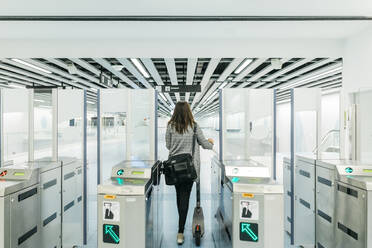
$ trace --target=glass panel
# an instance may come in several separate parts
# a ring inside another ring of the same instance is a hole
[[[320,89],[294,89],[294,140],[295,138],[294,146],[294,150],[295,154],[309,155],[311,157],[316,155],[315,151],[317,148],[318,142],[317,138],[318,118],[318,113],[320,106],[320,99],[321,93]]]
[[[245,159],[254,159],[271,167],[272,162],[273,136],[273,90],[223,89],[223,96],[224,136],[224,160]]]
[[[52,144],[53,140],[52,133],[52,120],[53,116],[52,103],[52,90],[35,90],[34,93],[34,160],[47,157],[52,157],[52,151],[53,147]]]
[[[114,90],[101,90],[100,94],[101,114],[101,177],[103,181],[110,178],[112,167],[124,160],[126,156],[126,139],[127,117],[127,111],[128,107],[126,104],[128,97],[128,90],[126,89]]]
[[[372,149],[371,151],[372,143],[372,116],[371,112],[372,100],[372,89],[367,91],[362,91],[358,93],[357,102],[357,107],[358,111],[357,116],[357,130],[358,134],[357,141],[358,160],[368,161],[372,161]]]
[[[151,150],[152,143],[152,139],[154,130],[153,120],[154,116],[153,112],[155,107],[154,104],[154,90],[132,90],[131,117],[131,138],[130,136],[131,144],[131,150],[130,159],[135,160],[150,160],[154,157]]]
[[[3,100],[2,98],[3,116],[3,148],[4,164],[11,163],[20,163],[28,161],[28,149],[29,135],[28,131],[29,125],[29,102],[30,92],[29,90],[15,89],[3,89],[2,92]]]
[[[58,154],[59,158],[64,157],[74,157],[78,159],[82,159],[83,147],[83,104],[84,98],[83,91],[79,90],[59,90],[58,93]]]

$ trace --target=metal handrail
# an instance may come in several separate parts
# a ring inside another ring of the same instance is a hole
[[[319,145],[314,148],[312,152],[313,152],[314,155],[325,142],[332,133],[340,133],[340,130],[338,129],[331,129],[333,130],[329,130],[323,137]]]

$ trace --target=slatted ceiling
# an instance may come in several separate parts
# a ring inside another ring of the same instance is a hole
[[[3,59],[0,63],[0,80],[10,84],[15,83],[24,85],[35,83],[46,85],[70,85],[80,88],[88,87],[98,88],[102,86],[99,80],[101,72],[108,77],[119,81],[123,87],[134,87],[145,88],[171,84],[166,65],[163,58],[139,59],[151,76],[144,80],[133,65],[129,59],[122,59],[130,63],[119,72],[113,70],[112,66],[122,64],[118,58],[104,58],[107,63],[103,66],[92,58],[57,58],[53,59],[33,58],[30,62],[49,67],[53,71],[50,75],[8,59]],[[210,107],[214,108],[218,103],[216,94],[212,99],[208,99],[225,80],[234,80],[230,83],[225,87],[278,88],[298,82],[302,83],[297,87],[322,87],[329,88],[341,86],[342,74],[337,72],[322,76],[314,80],[301,82],[302,78],[308,75],[320,74],[323,69],[342,61],[339,57],[335,59],[319,58],[287,58],[280,70],[271,68],[271,58],[256,59],[239,74],[234,74],[234,70],[246,58],[221,58],[210,75],[209,81],[203,83],[205,89],[202,93],[203,97],[198,97],[199,94],[192,93],[188,94],[181,93],[179,97],[183,100],[188,98],[189,102],[194,102],[194,107],[199,110],[198,105],[203,105],[199,113],[211,112]],[[177,84],[181,85],[188,84],[197,85],[201,83],[207,71],[211,58],[194,58],[192,79],[187,79],[187,74],[191,74],[188,70],[189,58],[174,58]],[[66,65],[74,63],[79,73],[75,75],[69,74]],[[176,102],[176,95],[172,93],[170,95],[164,94],[169,101]],[[169,111],[171,107],[162,106]],[[4,84],[0,87],[10,87]],[[94,92],[88,97],[94,97]]]

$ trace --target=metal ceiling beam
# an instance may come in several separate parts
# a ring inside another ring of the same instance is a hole
[[[95,61],[102,66],[112,73],[112,74],[116,76],[123,81],[128,84],[135,89],[137,89],[140,87],[137,85],[126,76],[122,73],[115,70],[112,66],[107,60],[100,58],[94,58],[94,62]]]
[[[13,61],[8,59],[1,60],[6,63],[23,69],[28,71],[32,71],[33,73],[41,75],[49,79],[53,79],[57,82],[63,83],[77,88],[87,88],[82,85],[78,84],[58,75],[45,73],[37,70],[33,71],[32,68],[29,67],[20,63],[16,62]]]
[[[125,67],[126,67],[129,72],[134,76],[147,88],[153,88],[140,72],[137,69],[128,59],[122,58],[117,58],[118,61]]]
[[[197,64],[198,59],[196,58],[188,58],[187,61],[187,70],[186,81],[186,85],[191,85],[193,84],[193,80]],[[185,101],[188,102],[189,102],[190,93],[188,91],[185,96]]]
[[[108,88],[108,87],[100,82],[100,79],[99,79],[88,74],[78,69],[77,70],[77,75],[78,75],[98,85],[91,84],[93,88]],[[68,65],[64,62],[60,60],[56,59],[47,59],[47,61],[48,61],[67,70],[68,70]],[[75,75],[72,75],[68,73],[70,75],[76,77]]]
[[[24,81],[43,86],[50,86],[50,84],[30,78],[24,76],[11,72],[10,72],[6,70],[0,69],[0,74],[2,74],[11,77],[19,79]]]
[[[242,71],[233,79],[233,82],[238,82],[240,81],[250,73],[267,60],[267,58],[258,58],[253,61]]]
[[[25,81],[21,80],[6,76],[7,75],[1,75],[1,72],[0,74],[0,78],[8,81],[9,82],[13,82],[26,86],[32,86],[32,83]]]
[[[279,70],[261,81],[265,82],[270,82],[282,75],[299,67],[307,63],[308,63],[314,59],[312,58],[306,58],[295,62],[287,66],[283,69]]]
[[[222,58],[212,58],[209,62],[206,70],[200,83],[201,89],[201,93],[196,93],[193,100],[191,107],[194,108],[198,103],[205,93],[207,92],[210,85],[211,84],[210,79],[219,63],[221,59]]]
[[[294,87],[298,87],[298,83],[300,82],[303,84],[305,84],[312,81],[317,80],[324,78],[340,73],[342,70],[342,64],[343,63],[339,62],[338,63],[329,65],[327,66],[312,72],[306,74],[300,77],[284,82],[277,87],[281,89],[286,88],[293,86]],[[335,71],[331,71],[336,69],[339,68],[339,70]],[[313,78],[318,76],[319,74],[319,78]],[[324,73],[328,73],[323,75],[320,75]],[[329,72],[329,73],[326,72],[330,71]]]
[[[40,81],[51,84],[52,85],[60,86],[61,84],[59,81],[53,80],[50,79],[27,71],[19,69],[16,67],[4,63],[0,63],[0,68],[5,70],[9,71],[28,77],[39,80],[38,81],[38,82]]]
[[[225,81],[233,72],[245,59],[243,58],[236,58],[230,63],[219,77],[217,80],[218,83],[214,83],[209,89],[205,89],[205,91],[200,94],[206,96],[195,106],[193,107],[195,108],[200,104],[202,104],[205,100],[203,99],[207,99],[215,90],[221,86],[219,83],[221,83]],[[227,84],[225,87],[231,87],[232,85]],[[196,104],[195,100],[194,103]]]
[[[164,60],[166,65],[169,77],[172,85],[178,85],[177,73],[176,69],[175,62],[174,58],[165,58]],[[175,93],[177,103],[179,100],[180,102],[180,93]]]
[[[152,77],[157,84],[157,85],[161,86],[165,84],[164,83],[157,70],[154,64],[151,59],[152,58],[142,58],[141,60]],[[169,94],[165,92],[164,96],[168,99],[170,105],[173,107],[175,106],[173,101]]]
[[[55,68],[51,66],[35,60],[33,59],[22,59],[25,61],[29,63],[37,66],[47,70],[51,72],[55,73],[66,78],[68,78],[77,82],[85,86],[90,87],[97,88],[97,86],[86,80],[80,78],[76,76],[72,75],[62,70]]]
[[[75,58],[70,58],[68,59],[79,65],[85,69],[91,72],[97,76],[100,76],[101,72],[101,71],[89,63],[81,59]]]
[[[297,70],[277,80],[279,82],[285,82],[295,77],[303,74],[310,71],[315,69],[326,64],[330,63],[334,61],[334,59],[327,58],[316,62],[299,70]]]

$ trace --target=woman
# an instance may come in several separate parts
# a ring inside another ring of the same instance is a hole
[[[166,146],[169,151],[169,156],[173,156],[178,154],[187,153],[192,154],[192,149],[194,126],[196,127],[196,131],[197,141],[195,145],[194,156],[194,163],[198,176],[197,180],[199,180],[200,172],[200,153],[199,144],[205,149],[212,149],[214,143],[213,139],[206,139],[203,134],[202,130],[194,120],[189,104],[186,102],[177,102],[173,115],[168,123],[166,134]],[[184,240],[184,236],[183,234],[189,206],[189,199],[193,184],[193,182],[179,184],[175,186],[177,195],[177,204],[179,216],[179,223],[177,239],[178,245],[183,244]]]

